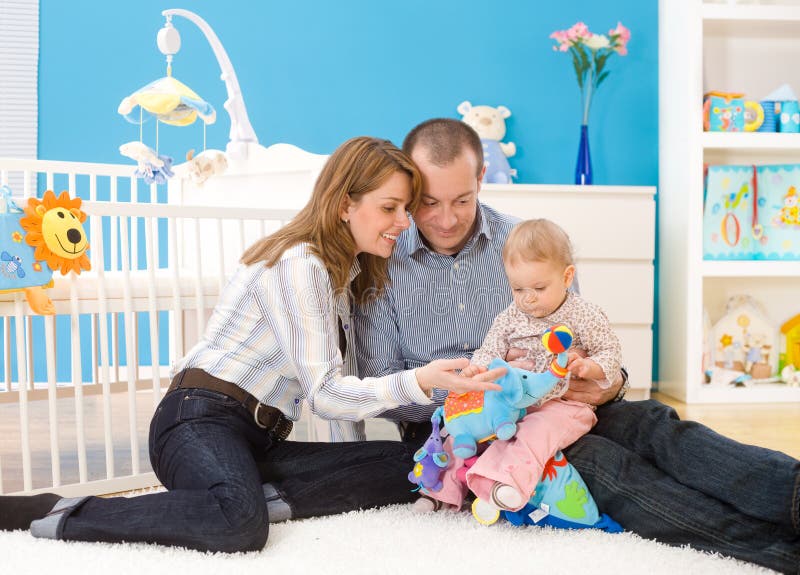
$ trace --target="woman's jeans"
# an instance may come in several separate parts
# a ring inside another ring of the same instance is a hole
[[[238,402],[221,393],[198,389],[177,389],[163,398],[152,419],[150,430],[150,456],[153,469],[168,491],[131,498],[86,498],[56,516],[53,537],[70,540],[114,542],[148,542],[204,550],[230,552],[261,550],[267,541],[269,518],[261,482],[272,480],[281,482],[296,498],[291,505],[293,516],[301,517],[326,514],[326,509],[334,508],[334,512],[412,500],[414,495],[398,487],[407,477],[389,477],[385,474],[400,467],[411,469],[413,450],[400,442],[368,442],[364,445],[354,444],[301,443],[277,441],[267,432],[256,425],[251,414]],[[357,454],[349,454],[358,445]]]

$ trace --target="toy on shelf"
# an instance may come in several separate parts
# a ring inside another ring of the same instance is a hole
[[[739,132],[744,131],[744,93],[710,92],[704,95],[704,130],[709,131]]]
[[[42,199],[30,198],[23,211],[14,201],[9,186],[1,186],[0,191],[0,293],[24,292],[28,303],[35,313],[43,315],[55,315],[55,307],[45,291],[53,285],[52,271],[60,270],[63,276],[71,271],[79,275],[82,270],[89,270],[91,266],[87,255],[89,244],[83,225],[87,215],[80,209],[81,198],[71,199],[66,191],[57,197],[52,191],[46,191]]]
[[[171,157],[158,153],[158,131],[160,123],[175,126],[189,126],[198,119],[202,120],[204,150],[206,138],[206,126],[216,121],[216,113],[213,106],[184,84],[172,76],[172,62],[174,54],[180,49],[180,37],[168,15],[167,24],[158,32],[157,43],[160,51],[165,54],[167,63],[166,76],[151,82],[123,99],[118,107],[118,113],[124,116],[126,120],[139,126],[139,140],[120,145],[120,153],[135,160],[137,164],[135,175],[149,184],[161,184],[174,175]],[[211,174],[223,171],[227,164],[218,162],[212,167],[206,158],[199,154],[195,158],[190,157],[186,175],[193,174],[195,182],[202,182]],[[151,148],[143,143],[143,123],[155,119],[156,149]]]
[[[740,295],[731,297],[727,303],[725,315],[712,327],[711,342],[714,347],[714,365],[711,378],[712,382],[720,381],[713,372],[722,368],[725,381],[736,382],[738,376],[734,377],[735,373],[748,376],[737,381],[745,385],[751,378],[755,381],[772,379],[777,372],[776,331],[767,319],[762,306],[751,296]]]
[[[505,137],[506,131],[505,119],[511,116],[510,110],[504,106],[493,107],[484,105],[474,106],[468,101],[463,101],[456,110],[462,115],[462,120],[477,132],[483,145],[485,171],[484,182],[505,184],[510,183],[517,174],[516,170],[511,168],[507,159],[517,154],[514,142],[503,143],[501,140]]]
[[[798,203],[798,191],[800,187],[800,164],[778,164],[774,165],[730,165],[708,166],[703,225],[703,258],[711,260],[763,260],[800,260],[800,207]]]
[[[800,314],[797,314],[784,323],[780,329],[780,335],[782,344],[782,351],[780,355],[780,368],[783,373],[784,366],[791,366],[796,370],[800,370]]]

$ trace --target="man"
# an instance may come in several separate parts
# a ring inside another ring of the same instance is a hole
[[[564,451],[583,476],[600,508],[633,532],[668,543],[718,552],[787,572],[797,572],[800,558],[800,462],[781,453],[736,443],[694,422],[681,422],[673,410],[655,401],[621,402],[627,386],[619,380],[603,391],[595,382],[572,379],[566,397],[600,406],[597,411],[599,422],[592,432]],[[481,142],[473,130],[457,120],[434,119],[417,126],[408,134],[403,147],[422,171],[424,183],[423,199],[410,228],[401,235],[390,261],[390,286],[383,297],[361,308],[354,319],[360,376],[372,376],[417,367],[434,359],[469,356],[480,345],[494,317],[511,302],[511,292],[503,272],[501,248],[515,220],[478,202],[483,169]],[[381,415],[400,423],[403,440],[415,446],[421,444],[430,432],[429,420],[434,406],[404,406]],[[362,439],[363,429],[337,423],[335,434],[340,439]],[[440,404],[444,394],[433,396]]]
[[[469,126],[456,120],[436,119],[417,126],[405,137],[404,148],[423,172],[424,188],[422,201],[408,230],[400,237],[389,264],[391,284],[385,296],[358,310],[354,323],[360,373],[376,375],[423,366],[433,359],[470,356],[480,345],[495,316],[511,303],[511,291],[503,269],[501,253],[506,238],[517,220],[477,201],[484,171],[481,140]],[[399,407],[380,416],[398,422],[404,440],[421,444],[430,433],[430,418],[437,405]],[[566,398],[599,405],[624,394],[622,378],[605,391],[595,383],[574,378]],[[333,436],[352,440],[363,439],[361,428],[351,429],[343,421]],[[440,405],[446,393],[439,390],[433,396]]]

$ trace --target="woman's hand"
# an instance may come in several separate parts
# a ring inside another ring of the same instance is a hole
[[[506,374],[506,368],[497,368],[479,373],[471,377],[466,377],[456,374],[455,370],[464,370],[469,367],[469,360],[464,358],[436,360],[422,367],[415,369],[418,385],[428,396],[433,388],[445,389],[458,394],[474,391],[501,390],[500,386],[492,382]]]

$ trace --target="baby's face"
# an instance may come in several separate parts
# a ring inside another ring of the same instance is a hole
[[[538,261],[523,261],[516,258],[505,262],[505,269],[512,291],[515,303],[520,310],[537,318],[548,316],[560,307],[566,297],[566,293],[573,280],[574,272],[574,266],[570,265],[565,268],[552,262]]]

